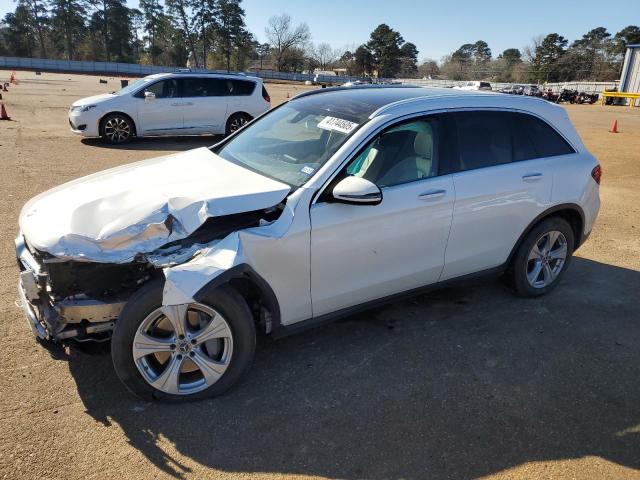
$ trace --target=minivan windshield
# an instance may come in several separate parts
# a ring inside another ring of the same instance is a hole
[[[274,110],[254,123],[249,125],[226,143],[216,152],[220,157],[272,178],[296,187],[302,186],[340,147],[359,125],[350,119],[333,116],[329,112],[303,105],[302,102],[290,102]]]

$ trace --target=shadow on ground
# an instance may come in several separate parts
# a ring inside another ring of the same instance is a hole
[[[205,135],[201,136],[187,136],[165,137],[152,137],[134,138],[128,143],[121,145],[111,145],[99,138],[82,138],[81,142],[86,145],[89,146],[128,151],[133,150],[158,151],[183,151],[196,148],[212,146],[222,140],[224,136],[214,135]]]
[[[161,436],[172,442],[181,454],[201,464],[230,472],[278,472],[344,478],[468,478],[489,474],[530,461],[564,459],[593,455],[632,468],[640,468],[640,315],[637,303],[640,286],[640,272],[576,258],[561,287],[544,298],[529,300],[514,298],[499,282],[479,281],[425,295],[300,335],[275,342],[267,339],[260,341],[253,370],[241,385],[220,399],[185,405],[144,404],[126,393],[113,372],[108,355],[73,354],[67,359],[88,414],[104,423],[116,423],[124,430],[130,443],[161,469],[177,478],[187,474],[189,469],[163,451],[156,440]]]

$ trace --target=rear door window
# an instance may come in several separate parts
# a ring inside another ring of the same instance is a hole
[[[454,113],[457,133],[459,154],[458,165],[453,165],[454,171],[463,171],[509,163],[513,160],[513,147],[509,112],[470,111]]]
[[[227,89],[226,80],[217,78],[194,77],[184,78],[183,97],[202,97],[225,96],[227,95]]]

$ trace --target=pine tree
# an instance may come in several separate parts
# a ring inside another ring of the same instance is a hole
[[[87,0],[49,0],[49,4],[51,13],[51,23],[53,27],[52,35],[57,44],[62,42],[64,54],[68,60],[75,60],[76,45],[80,43],[86,32]]]

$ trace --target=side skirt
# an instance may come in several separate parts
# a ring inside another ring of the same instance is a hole
[[[431,284],[370,301],[357,305],[349,307],[327,314],[301,321],[291,325],[285,325],[277,324],[274,329],[271,335],[275,338],[281,338],[325,325],[332,322],[375,307],[429,292],[447,287],[451,285],[478,278],[487,277],[498,277],[507,270],[508,262],[500,266],[451,279]]]

